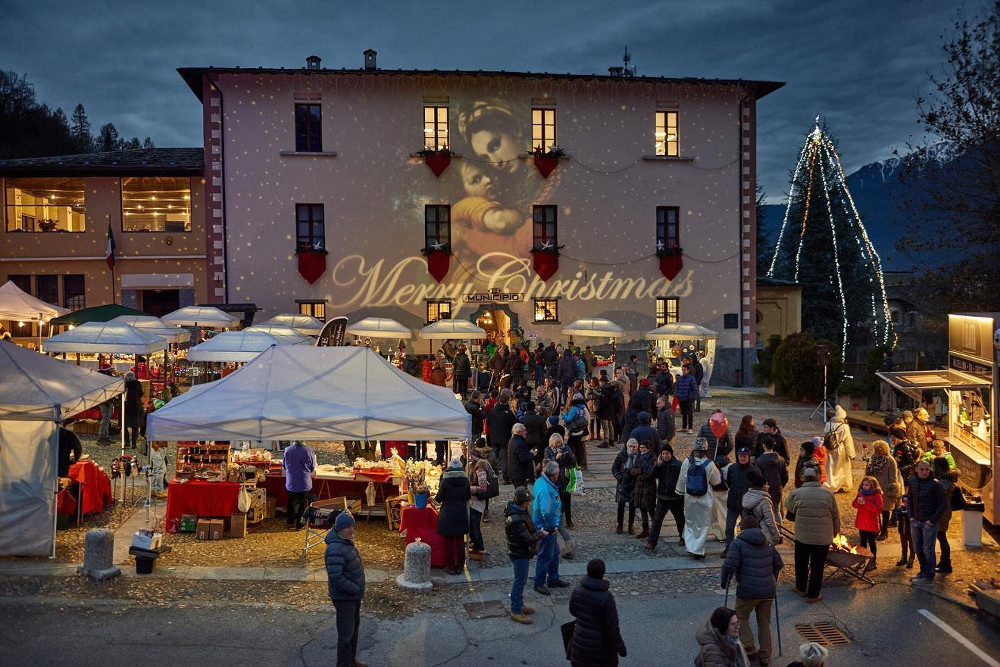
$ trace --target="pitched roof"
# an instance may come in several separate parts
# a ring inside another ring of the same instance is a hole
[[[18,176],[109,175],[132,174],[165,176],[202,175],[204,171],[203,148],[146,148],[144,149],[0,160],[0,175],[9,177]]]
[[[593,74],[569,74],[495,71],[371,69],[343,69],[272,68],[207,67],[177,68],[178,72],[198,98],[202,100],[202,77],[206,74],[221,74],[315,76],[351,75],[372,77],[429,76],[456,77],[460,76],[493,77],[605,81],[618,83],[627,82],[654,84],[713,85],[719,86],[748,85],[756,89],[756,99],[760,99],[784,86],[785,82],[735,79],[710,79],[689,77],[681,78],[646,76],[629,77]]]

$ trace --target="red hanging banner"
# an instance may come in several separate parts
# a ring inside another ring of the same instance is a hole
[[[451,253],[447,251],[437,251],[433,250],[426,253],[426,259],[429,274],[439,283],[442,281],[449,271]]]
[[[547,179],[549,176],[559,164],[559,158],[536,153],[533,158],[535,166],[543,177]]]
[[[533,252],[533,269],[542,280],[546,281],[554,275],[558,269],[559,265],[559,255],[555,252]]]
[[[665,255],[660,257],[660,269],[662,274],[669,280],[673,280],[683,268],[682,254],[675,254],[673,255]]]
[[[298,262],[298,271],[302,277],[306,279],[308,283],[312,284],[321,277],[326,270],[326,252],[311,250],[301,250],[297,252]]]
[[[437,178],[440,176],[450,164],[451,160],[451,152],[436,152],[429,152],[424,155],[425,162]]]

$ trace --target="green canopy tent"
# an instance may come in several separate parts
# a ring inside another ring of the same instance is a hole
[[[49,326],[56,326],[77,325],[89,322],[107,322],[119,316],[126,315],[147,315],[144,312],[117,304],[107,304],[78,310],[49,320]]]

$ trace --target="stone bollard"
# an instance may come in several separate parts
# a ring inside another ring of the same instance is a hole
[[[98,581],[121,575],[121,570],[113,564],[114,534],[111,530],[95,529],[87,532],[85,538],[84,564],[78,567],[78,573]]]
[[[405,547],[404,572],[396,578],[398,587],[405,589],[431,589],[433,585],[430,579],[431,557],[431,546],[418,539]]]

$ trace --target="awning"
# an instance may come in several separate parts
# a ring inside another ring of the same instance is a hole
[[[877,372],[875,375],[892,386],[919,401],[923,391],[937,389],[963,390],[976,389],[990,386],[990,381],[952,369],[893,372]]]

